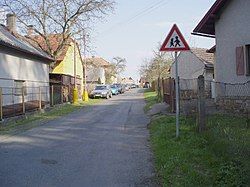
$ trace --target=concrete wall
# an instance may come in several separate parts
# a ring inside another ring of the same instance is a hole
[[[236,47],[242,46],[250,43],[250,26],[249,22],[250,18],[250,11],[249,13],[250,1],[248,0],[234,0],[229,3],[223,11],[215,25],[216,41],[216,67],[215,65],[216,72],[215,77],[216,81],[220,82],[233,83],[242,83],[250,81],[250,76],[236,76]]]
[[[9,49],[0,48],[0,87],[2,87],[4,93],[12,93],[12,89],[9,88],[15,86],[14,80],[24,80],[27,87],[49,87],[49,65],[45,63],[40,60],[36,60],[33,58],[29,58],[28,56],[21,53],[18,53]],[[3,100],[4,105],[13,104],[13,99],[11,95],[4,95]],[[14,97],[14,102],[19,103],[21,98],[19,97]],[[49,92],[42,98],[45,100],[49,100]],[[28,99],[37,99],[33,97],[34,98],[25,98]],[[26,89],[29,91],[29,88]]]
[[[210,81],[212,76],[210,72],[205,72],[205,66],[203,62],[199,59],[192,53],[188,51],[185,52],[180,52],[179,56],[178,57],[178,72],[180,79],[191,79],[198,78],[199,75],[204,75],[205,79]],[[173,63],[171,67],[170,76],[173,78],[175,78],[175,63]]]

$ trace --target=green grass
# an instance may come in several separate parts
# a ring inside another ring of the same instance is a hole
[[[7,134],[14,134],[18,132],[27,130],[42,124],[49,121],[66,115],[82,108],[86,106],[93,105],[101,101],[102,100],[94,99],[89,99],[89,102],[81,102],[78,104],[68,104],[56,106],[52,108],[44,113],[37,113],[33,115],[29,115],[25,118],[21,119],[15,121],[11,120],[5,124],[0,124],[0,134],[4,135]]]
[[[154,91],[150,91],[152,90],[148,89],[144,92],[144,96],[146,103],[146,104],[144,108],[145,113],[146,112],[150,110],[153,105],[159,102],[158,100],[157,93]]]
[[[163,186],[245,186],[249,185],[250,161],[250,139],[249,122],[246,118],[242,118],[227,116],[218,115],[212,116],[207,120],[207,132],[199,134],[195,125],[195,121],[192,119],[181,118],[180,137],[178,138],[175,137],[175,117],[171,116],[159,116],[153,119],[149,127],[150,129],[150,138],[154,154],[156,169]]]

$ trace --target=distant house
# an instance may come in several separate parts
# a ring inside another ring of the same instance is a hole
[[[210,53],[207,53],[207,49],[199,48],[191,48],[191,50],[189,51],[182,51],[178,56],[178,71],[180,79],[194,79],[198,78],[199,75],[203,75],[206,81],[207,80],[212,80],[214,75],[214,55]],[[175,62],[171,64],[170,72],[170,76],[175,79]]]
[[[58,86],[61,88],[61,85],[65,87],[66,91],[66,92],[70,94],[70,101],[72,98],[72,92],[75,85],[76,84],[78,90],[78,94],[79,100],[82,96],[83,88],[84,72],[83,61],[81,55],[79,47],[76,41],[71,38],[69,38],[66,43],[61,49],[56,59],[56,60],[51,67],[50,74],[50,81],[51,85]],[[53,51],[57,49],[59,44],[59,41],[62,40],[62,35],[58,34],[51,34],[49,37],[49,41]],[[43,49],[43,50],[47,51],[47,46],[45,43],[44,39],[38,36],[34,36],[33,40],[34,39],[39,42]],[[58,94],[62,91],[60,90],[57,90]],[[65,101],[66,97],[62,99]],[[65,91],[65,90],[63,90],[64,93]],[[76,76],[76,81],[75,79]]]
[[[135,84],[136,83],[135,79],[134,81],[132,77],[126,77],[122,79],[122,83],[125,84]]]
[[[26,38],[20,35],[16,31],[16,17],[11,14],[7,14],[7,27],[3,25],[0,25],[0,88],[2,88],[4,96],[3,97],[3,105],[12,105],[17,104],[22,102],[22,96],[24,93],[24,101],[26,102],[40,99],[39,98],[38,94],[29,95],[32,93],[38,92],[37,88],[40,87],[45,88],[42,100],[45,102],[49,102],[49,64],[54,61],[49,55],[40,49],[35,47],[28,42]]]
[[[245,83],[250,81],[250,26],[249,22],[250,18],[250,11],[249,13],[250,1],[248,0],[216,0],[216,1],[209,10],[196,27],[193,32],[193,34],[199,35],[207,37],[211,37],[215,38],[216,42],[216,47],[213,47],[210,51],[215,53],[216,62],[215,65],[215,79],[217,82],[232,83]]]
[[[96,57],[92,56],[94,57],[88,58],[86,59],[87,63],[86,73],[87,79],[87,83],[90,84],[98,84],[96,83],[105,84],[106,82],[106,78],[105,74],[107,70],[110,65],[110,63],[102,58],[100,57]]]

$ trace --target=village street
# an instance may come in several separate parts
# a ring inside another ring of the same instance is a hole
[[[11,137],[4,139],[0,136],[0,186],[80,186],[94,187],[101,186],[155,186],[154,181],[154,172],[151,154],[148,141],[149,135],[147,128],[149,120],[143,111],[144,101],[142,89],[135,89],[131,91],[113,98],[109,100],[105,100],[101,103],[95,106],[90,106],[56,120],[51,121],[41,126]]]

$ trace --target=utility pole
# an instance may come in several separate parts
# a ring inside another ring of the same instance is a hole
[[[87,80],[86,70],[87,66],[86,47],[86,36],[84,32],[83,33],[83,37],[84,53],[84,88],[83,99],[84,101],[88,101],[89,100],[88,95],[87,86],[87,82],[86,78]]]
[[[76,104],[78,103],[78,93],[76,81],[76,73],[77,75],[76,70],[77,66],[76,65],[76,42],[74,39],[74,82],[73,97],[73,103]]]

